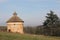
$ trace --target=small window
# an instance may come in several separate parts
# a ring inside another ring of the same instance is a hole
[[[14,23],[14,25],[15,25],[15,24]]]

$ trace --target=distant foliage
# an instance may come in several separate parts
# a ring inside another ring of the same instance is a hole
[[[4,32],[7,31],[7,27],[5,26],[0,26],[0,31]]]
[[[53,11],[50,11],[50,13],[47,13],[46,19],[43,24],[43,25],[38,26],[34,27],[24,27],[24,31],[25,33],[34,34],[43,35],[56,36],[60,36],[60,21],[59,17],[55,14],[54,13]]]
[[[33,34],[35,34],[36,28],[37,27],[33,27],[29,26],[28,27],[24,27],[24,33]]]
[[[59,18],[56,14],[55,15],[53,11],[50,11],[50,13],[47,13],[46,19],[43,24],[43,25],[42,29],[39,25],[39,27],[37,27],[37,32],[35,33],[40,34],[41,34],[41,33],[45,35],[58,36],[60,36],[60,20]]]

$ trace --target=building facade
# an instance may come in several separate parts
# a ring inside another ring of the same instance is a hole
[[[24,32],[23,31],[24,23],[23,25],[24,21],[18,17],[16,12],[14,12],[12,17],[7,21],[7,32],[13,32],[17,33],[15,32],[23,34]]]

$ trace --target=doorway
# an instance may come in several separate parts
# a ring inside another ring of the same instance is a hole
[[[11,32],[10,28],[8,31],[9,32]]]

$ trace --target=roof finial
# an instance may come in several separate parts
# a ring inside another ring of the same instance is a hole
[[[15,13],[14,11],[13,15],[17,15],[16,11]]]

